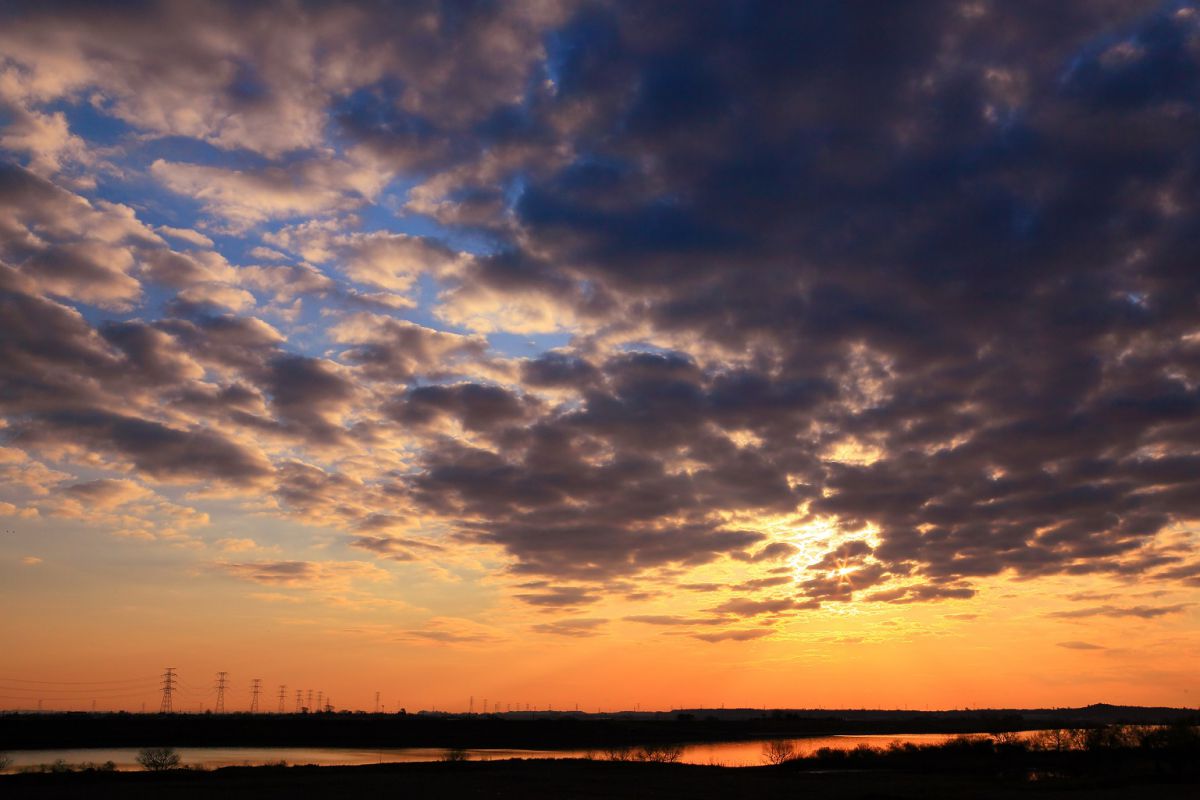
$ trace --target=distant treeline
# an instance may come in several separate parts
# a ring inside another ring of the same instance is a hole
[[[1179,721],[1196,725],[1200,716],[1189,710],[1165,709],[1154,715],[1141,708],[1123,718],[1099,720],[1082,710],[1064,710],[1059,718],[1018,713],[871,712],[884,716],[868,717],[866,711],[807,716],[792,712],[766,713],[756,718],[720,718],[717,713],[691,712],[633,717],[608,717],[568,713],[533,717],[461,715],[334,713],[292,714],[164,714],[94,713],[0,714],[0,750],[84,747],[199,746],[313,746],[573,749],[661,743],[707,742],[866,733],[998,733],[1034,729],[1096,728],[1106,723],[1166,724]]]

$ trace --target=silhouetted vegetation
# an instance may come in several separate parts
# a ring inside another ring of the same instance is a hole
[[[778,765],[795,758],[797,754],[795,744],[787,740],[771,740],[763,744],[763,757],[764,763],[772,765]]]
[[[464,748],[449,748],[443,754],[440,760],[446,762],[463,762],[469,760],[469,752]]]
[[[180,765],[181,761],[180,757],[174,749],[165,747],[157,748],[144,748],[137,754],[137,761],[144,769],[153,771],[166,770],[176,768]]]
[[[22,774],[42,774],[51,773],[55,774],[72,772],[116,772],[116,763],[110,760],[102,763],[86,762],[71,763],[63,759],[57,759],[51,763],[22,766],[17,771]]]
[[[683,752],[683,747],[676,744],[658,744],[636,747],[625,746],[609,747],[604,752],[605,758],[610,761],[625,762],[676,763],[681,759]]]
[[[834,770],[866,770],[875,769],[942,772],[980,772],[986,774],[1039,778],[1090,775],[1123,776],[1145,774],[1191,777],[1200,777],[1200,728],[1185,720],[1166,726],[1115,725],[1085,729],[1049,729],[1026,738],[1005,734],[990,736],[960,736],[938,745],[895,743],[886,748],[872,748],[864,745],[850,750],[823,748],[810,755],[790,758],[780,762],[784,768]]]

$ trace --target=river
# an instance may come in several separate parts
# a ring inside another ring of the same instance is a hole
[[[286,762],[290,765],[357,765],[383,763],[438,761],[447,753],[446,748],[385,748],[377,749],[317,747],[176,747],[183,764],[211,769],[228,766],[259,765]],[[118,770],[140,770],[136,760],[138,748],[68,749],[11,751],[9,772],[62,760],[70,764],[113,762]],[[685,763],[739,767],[764,765],[763,748],[768,739],[730,742],[692,743],[683,745],[681,761]],[[939,744],[958,735],[936,734],[882,734],[878,735],[842,735],[789,739],[798,755],[805,755],[822,748],[852,749],[861,745],[882,748],[894,743]],[[465,751],[470,760],[605,757],[601,751],[568,750],[469,749]]]

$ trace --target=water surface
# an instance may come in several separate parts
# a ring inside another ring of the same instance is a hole
[[[323,766],[438,761],[447,753],[446,748],[387,748],[375,749],[319,747],[176,747],[183,764],[209,768],[264,765],[285,761],[290,765],[319,765]],[[136,760],[138,748],[88,748],[15,751],[9,753],[12,763],[8,771],[62,760],[72,764],[113,762],[118,770],[140,770]],[[768,740],[746,740],[731,742],[690,743],[683,746],[682,763],[730,766],[758,766],[764,764],[763,747]],[[883,748],[893,743],[939,744],[961,734],[883,734],[879,735],[842,735],[789,739],[798,755],[807,755],[821,748],[852,749],[861,745]],[[470,760],[606,757],[602,750],[467,749]]]

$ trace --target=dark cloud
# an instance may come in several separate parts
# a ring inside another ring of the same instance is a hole
[[[549,581],[521,599],[549,607],[589,603],[611,580],[730,559],[753,570],[741,592],[787,583],[760,570],[801,552],[740,521],[770,515],[832,522],[852,541],[831,540],[796,576],[796,597],[728,600],[730,614],[777,613],[860,597],[889,604],[971,597],[987,576],[1103,575],[1196,583],[1192,554],[1166,540],[1172,527],[1200,516],[1200,228],[1196,224],[1197,16],[1189,5],[1152,2],[789,4],[703,0],[681,15],[676,4],[415,4],[383,13],[369,3],[310,8],[301,22],[227,4],[102,8],[25,4],[7,14],[0,52],[35,77],[63,58],[78,78],[55,102],[84,98],[149,141],[186,137],[205,143],[221,167],[148,157],[152,177],[224,223],[251,226],[296,214],[320,219],[264,234],[295,263],[233,268],[206,248],[174,253],[123,204],[87,199],[55,183],[50,156],[12,146],[29,164],[0,169],[0,397],[13,441],[49,446],[70,441],[160,479],[253,482],[275,474],[282,505],[357,530],[352,545],[398,559],[420,550],[368,523],[408,506],[440,519],[454,539],[503,547],[515,574]],[[333,215],[375,200],[394,177],[405,186],[400,211],[438,230],[427,236],[363,230]],[[338,471],[336,460],[403,435],[406,467]],[[502,359],[479,331],[501,334],[567,329],[573,338]],[[1057,615],[1150,617],[1184,608],[1098,606]],[[412,301],[451,328],[442,331],[397,318]],[[249,317],[237,281],[277,304]],[[294,449],[269,461],[246,443],[251,435]],[[49,110],[26,98],[11,100],[13,120]],[[469,436],[449,437],[452,418]]]
[[[1068,649],[1079,650],[1105,650],[1105,647],[1082,641],[1068,641],[1058,643],[1057,646]]]
[[[601,373],[595,366],[583,359],[559,353],[549,353],[522,364],[522,381],[528,385],[538,387],[563,387],[579,390],[587,387],[599,379]]]
[[[730,588],[736,591],[754,591],[772,587],[790,584],[794,581],[790,576],[776,576],[774,577],[760,578],[733,585]]]
[[[779,597],[771,599],[757,600],[745,598],[736,598],[720,604],[711,610],[719,613],[747,617],[793,610],[802,607],[797,601],[789,597]]]
[[[547,586],[537,585],[540,591],[534,592],[517,593],[514,597],[531,605],[549,608],[570,608],[597,602],[602,598],[597,594],[590,593],[587,589],[581,587]]]
[[[404,424],[422,425],[444,416],[456,418],[467,430],[484,431],[515,423],[527,415],[528,402],[499,387],[465,383],[466,384],[425,386],[411,389],[390,410],[396,420]]]
[[[338,420],[339,414],[349,408],[357,393],[356,384],[338,371],[337,365],[325,360],[290,354],[284,354],[271,359],[266,365],[262,380],[263,387],[269,394],[277,421],[283,429],[296,436],[320,444],[334,444],[341,440],[343,432]]]
[[[357,580],[377,581],[387,577],[387,573],[368,563],[352,561],[346,562],[319,562],[290,560],[286,561],[222,562],[211,565],[214,570],[237,578],[275,587],[338,588],[343,588]]]
[[[623,618],[627,621],[657,626],[680,626],[709,625],[722,625],[728,622],[728,617],[706,617],[694,618],[671,615],[633,615]]]
[[[786,542],[773,542],[761,548],[753,554],[736,553],[732,556],[738,560],[756,563],[783,559],[796,554],[799,550],[796,546]]]
[[[1120,607],[1108,605],[1050,613],[1046,616],[1061,619],[1075,619],[1095,617],[1110,617],[1114,618],[1131,617],[1143,619],[1151,619],[1167,615],[1180,613],[1191,607],[1193,603],[1179,603],[1170,605],[1158,606],[1148,606],[1144,605],[1128,607]]]
[[[587,637],[597,635],[601,627],[607,624],[608,620],[601,618],[564,618],[548,623],[541,623],[530,626],[535,632],[574,637]]]
[[[94,452],[112,453],[129,462],[141,472],[158,480],[228,482],[243,485],[260,481],[273,473],[271,465],[261,453],[208,429],[179,429],[148,420],[95,410],[52,412],[34,417],[19,431],[17,441],[45,447],[67,443],[86,446]]]
[[[410,538],[390,536],[360,536],[351,538],[348,542],[350,546],[370,551],[381,557],[396,561],[415,561],[428,554],[445,550],[441,545]]]
[[[738,641],[748,641],[769,636],[773,633],[771,629],[733,629],[712,633],[692,633],[693,638],[709,642]]]
[[[947,586],[928,584],[881,591],[865,596],[866,601],[901,604],[949,599],[968,599],[975,596],[976,590],[967,585]]]

